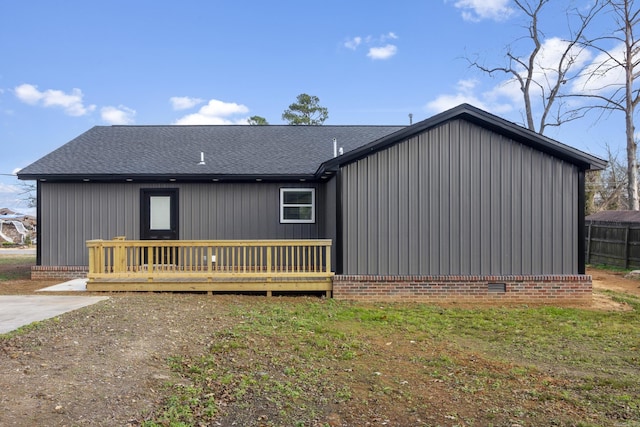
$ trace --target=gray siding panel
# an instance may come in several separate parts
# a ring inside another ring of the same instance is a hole
[[[325,184],[325,203],[324,210],[321,216],[323,220],[320,224],[320,235],[332,240],[332,251],[331,255],[332,263],[332,268],[335,269],[337,258],[337,251],[336,247],[337,237],[337,178],[333,177]],[[261,195],[261,204],[266,205],[268,201],[268,197],[265,195]],[[266,226],[264,218],[261,223],[261,226]]]
[[[343,167],[343,191],[344,274],[577,274],[577,235],[578,169],[572,165],[463,120],[454,120],[358,161]]]
[[[88,265],[86,241],[93,239],[108,239],[122,235],[130,239],[140,239],[140,189],[145,188],[179,188],[179,230],[181,239],[280,239],[325,238],[327,231],[325,223],[326,198],[324,185],[299,183],[291,184],[258,183],[254,184],[228,183],[202,183],[196,184],[174,183],[159,184],[127,183],[52,183],[42,182],[41,210],[45,213],[40,220],[43,265]],[[316,188],[316,224],[279,224],[279,200],[281,187],[293,187]]]
[[[472,246],[473,245],[472,236],[473,218],[472,213],[474,209],[471,186],[472,181],[471,176],[471,146],[467,137],[462,133],[462,129],[459,129],[459,151],[458,155],[459,163],[459,191],[457,199],[459,206],[456,220],[459,225],[459,239],[467,239],[467,245],[458,245],[458,250],[454,253],[454,257],[457,257],[458,269],[461,274],[470,274],[472,270],[471,263],[471,259],[473,251]]]
[[[419,159],[419,144],[408,145],[408,157],[409,167],[407,168],[408,190],[408,224],[418,224],[418,214],[420,211],[420,200],[419,185],[421,173]],[[409,230],[408,239],[408,252],[417,255],[412,257],[408,257],[408,271],[415,271],[419,269],[420,261],[419,228],[413,230]],[[416,171],[417,176],[411,178],[410,171]]]
[[[382,155],[369,158],[368,161],[377,163],[378,171],[378,177],[377,196],[379,203],[377,207],[378,213],[378,223],[372,225],[372,229],[378,233],[378,246],[374,249],[379,254],[377,258],[377,266],[372,266],[371,270],[373,274],[379,274],[383,271],[389,271],[389,264],[390,250],[389,239],[389,214],[390,198],[388,189],[389,181],[389,172],[387,156]],[[347,196],[343,195],[343,204],[350,204],[345,202]]]
[[[378,174],[378,169],[373,161],[367,162],[368,172],[370,178],[367,184],[366,190],[370,197],[367,205],[366,206],[366,213],[371,220],[369,221],[367,225],[375,226],[378,222],[378,214],[377,207],[379,202],[378,197],[378,185],[379,181]],[[375,249],[379,245],[378,237],[379,235],[376,229],[366,228],[365,230],[368,247],[366,253],[367,270],[374,268],[378,265],[378,255]]]

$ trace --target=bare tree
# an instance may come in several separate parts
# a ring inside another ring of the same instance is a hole
[[[583,39],[583,46],[598,50],[604,59],[589,69],[583,79],[584,94],[572,95],[599,100],[601,104],[582,107],[583,111],[598,108],[607,111],[620,111],[624,113],[625,121],[627,169],[627,190],[628,210],[640,210],[640,203],[638,197],[638,182],[637,143],[635,137],[635,127],[634,120],[635,110],[640,100],[640,88],[637,82],[640,75],[639,67],[640,63],[640,41],[635,31],[637,26],[640,22],[640,9],[636,4],[635,0],[606,0],[607,10],[612,14],[616,27],[612,33],[593,39]],[[624,73],[624,81],[613,81],[608,77],[620,71]]]
[[[37,205],[36,189],[36,184],[29,182],[20,182],[21,189],[20,196],[22,201],[26,202],[29,208],[35,208]]]
[[[574,28],[569,28],[569,38],[561,41],[563,48],[558,58],[552,64],[541,58],[545,37],[541,27],[540,17],[545,8],[552,0],[513,0],[516,8],[526,16],[526,35],[516,42],[526,40],[531,43],[529,47],[524,49],[525,53],[517,53],[515,42],[507,47],[506,58],[507,64],[500,66],[486,66],[476,60],[470,61],[470,65],[491,76],[497,73],[505,74],[518,84],[523,96],[524,120],[527,128],[538,133],[543,134],[547,126],[558,126],[582,117],[583,112],[566,108],[560,97],[564,88],[569,86],[568,83],[582,75],[582,66],[581,56],[587,47],[582,43],[587,29],[603,7],[603,0],[596,0],[586,12],[581,12],[577,9],[570,9],[566,11],[568,22],[572,23]],[[538,121],[534,117],[537,110],[541,111]],[[537,102],[541,104],[537,109]]]
[[[627,188],[627,169],[624,162],[620,162],[618,157],[618,152],[607,146],[607,167],[601,171],[591,171],[587,173],[585,177],[586,207],[586,215],[603,210],[616,210],[623,209],[627,206],[628,202],[625,189]]]

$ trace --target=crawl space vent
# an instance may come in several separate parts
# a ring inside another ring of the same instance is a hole
[[[488,291],[494,293],[506,293],[506,284],[504,283],[489,283],[488,286]]]

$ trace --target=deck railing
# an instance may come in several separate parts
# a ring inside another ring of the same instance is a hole
[[[196,240],[126,240],[122,237],[112,240],[91,240],[86,242],[89,253],[88,290],[267,290],[306,290],[305,284],[310,284],[313,290],[331,290],[331,240],[218,240],[214,241]],[[282,285],[297,281],[301,282],[291,286]]]

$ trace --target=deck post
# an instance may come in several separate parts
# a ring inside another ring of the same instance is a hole
[[[101,258],[100,253],[102,249],[101,244],[100,245],[101,240],[90,240],[87,245],[89,250],[88,257],[89,264],[88,269],[89,279],[93,275],[100,272],[98,268],[101,262]]]
[[[114,273],[122,273],[126,272],[126,257],[125,248],[123,243],[124,239],[123,237],[117,237],[113,239],[118,242],[114,247],[114,256],[113,265]]]
[[[104,273],[105,265],[105,256],[103,243],[104,242],[100,241],[96,249],[97,253],[96,254],[96,273]]]
[[[88,244],[88,273],[89,277],[93,274],[95,267],[95,247],[93,246],[89,246]]]

